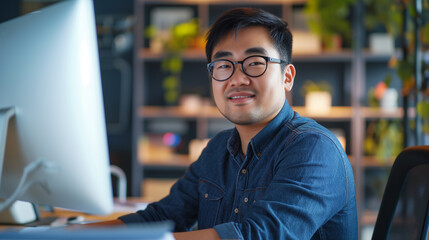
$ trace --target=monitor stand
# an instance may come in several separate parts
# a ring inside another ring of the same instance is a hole
[[[33,221],[40,220],[38,211],[37,211],[32,203],[16,201],[20,194],[25,191],[34,184],[38,183],[44,188],[44,184],[36,179],[31,179],[27,182],[27,178],[29,174],[42,168],[41,170],[51,170],[53,166],[49,166],[43,159],[39,159],[32,162],[25,167],[23,174],[17,187],[13,193],[6,199],[0,201],[0,222],[5,223],[5,221],[11,224],[25,224]],[[0,109],[0,184],[1,182],[1,177],[4,163],[6,144],[9,122],[15,115],[15,111],[14,107]],[[34,214],[30,214],[30,210],[34,212]]]
[[[9,121],[15,114],[15,109],[12,107],[8,108],[6,108],[0,109],[0,183],[1,181],[1,177],[4,160],[5,154],[6,141],[7,137],[8,127]]]

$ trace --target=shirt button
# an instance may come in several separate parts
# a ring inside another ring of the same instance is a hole
[[[239,212],[238,208],[235,208],[234,211],[236,214]]]
[[[241,173],[242,171],[242,174],[246,174],[246,169],[242,169]]]
[[[248,197],[244,198],[244,202],[248,203],[246,202],[248,202],[248,198],[246,198]]]
[[[205,193],[204,197],[207,198],[208,198],[208,193]]]
[[[258,151],[257,156],[260,157],[261,155],[260,151],[259,153]]]

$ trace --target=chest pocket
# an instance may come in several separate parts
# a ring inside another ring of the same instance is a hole
[[[224,196],[224,190],[219,187],[215,184],[203,179],[201,179],[198,186],[199,196],[199,204],[198,225],[198,229],[202,229],[211,228],[215,225],[219,214],[220,208],[221,203]]]

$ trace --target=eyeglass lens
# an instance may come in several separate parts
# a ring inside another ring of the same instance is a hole
[[[249,76],[253,77],[257,77],[263,74],[267,67],[267,61],[265,58],[258,56],[254,56],[245,59],[242,63],[242,71]],[[229,78],[233,75],[235,68],[233,62],[226,60],[219,60],[214,62],[213,61],[211,72],[214,79],[221,81],[225,80]]]

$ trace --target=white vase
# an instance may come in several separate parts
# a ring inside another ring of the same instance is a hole
[[[387,88],[389,89],[386,89],[381,99],[381,103],[380,104],[382,111],[387,112],[395,112],[398,107],[398,92],[396,89],[392,88]]]
[[[331,109],[332,101],[332,96],[329,92],[323,91],[316,91],[314,92],[310,92],[306,94],[305,99],[305,109],[307,113],[314,115],[324,115],[329,113]]]
[[[394,40],[392,35],[385,33],[371,33],[369,37],[369,46],[372,53],[385,54],[393,54],[394,52]]]

